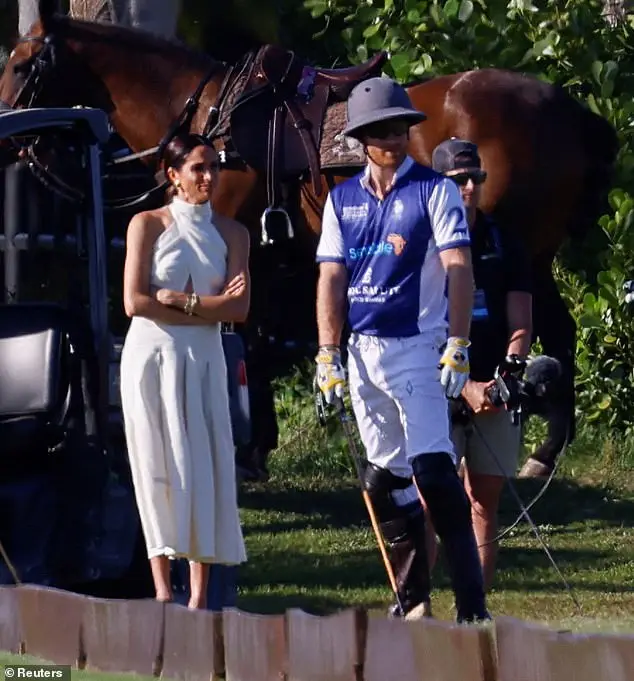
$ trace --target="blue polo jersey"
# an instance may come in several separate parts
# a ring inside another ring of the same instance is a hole
[[[469,229],[461,196],[454,182],[407,157],[397,170],[392,188],[383,200],[378,199],[369,185],[369,168],[332,189],[326,200],[322,221],[322,230],[316,256],[317,263],[330,262],[345,264],[348,275],[348,321],[353,332],[382,337],[408,337],[428,331],[447,331],[447,277],[439,255],[442,250],[470,245]]]

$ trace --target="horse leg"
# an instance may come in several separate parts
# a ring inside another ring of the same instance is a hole
[[[251,443],[238,451],[236,462],[244,481],[266,481],[268,477],[267,463],[270,452],[277,448],[279,433],[270,368],[269,341],[257,323],[256,319],[237,329],[246,347],[245,360],[249,389],[249,404],[251,419]]]
[[[270,452],[278,447],[278,428],[272,384],[271,360],[271,351],[267,327],[271,313],[271,274],[266,266],[266,254],[262,252],[261,247],[257,246],[252,250],[250,261],[251,278],[254,283],[252,287],[251,308],[247,321],[235,328],[242,338],[245,348],[245,361],[249,391],[249,407],[251,419],[251,438],[249,444],[238,449],[236,462],[241,478],[245,481],[266,481],[268,477],[267,463]]]
[[[548,433],[545,441],[529,458],[521,470],[518,477],[537,477],[548,476],[553,470],[558,457],[566,445],[571,443],[575,436],[575,390],[574,386],[575,364],[576,324],[560,294],[552,272],[552,264],[548,262],[534,267],[534,289],[533,312],[534,336],[540,340],[544,353],[560,361],[562,369],[562,389],[559,394],[559,398],[548,413]]]
[[[252,308],[248,322],[237,330],[243,338],[246,349],[245,363],[247,368],[252,432],[251,444],[237,453],[237,464],[243,479],[252,481],[268,479],[267,461],[270,453],[278,447],[279,432],[274,393],[272,386],[271,348],[266,329],[272,319],[271,303],[275,297],[272,292],[276,272],[267,256],[268,252],[256,248],[252,250],[251,264],[252,280],[258,284],[253,287]],[[321,213],[326,197],[325,190],[318,197],[313,193],[310,182],[302,182],[299,186],[298,204],[294,222],[295,230],[295,249],[293,257],[309,266],[314,265],[314,257],[321,227]],[[332,177],[322,176],[323,187],[331,188],[335,182]],[[246,224],[259,224],[251,215],[249,220],[239,215]],[[311,300],[311,310],[314,306],[314,296]]]
[[[271,361],[268,336],[265,329],[271,308],[270,284],[269,273],[266,266],[266,255],[261,246],[260,216],[266,205],[265,187],[257,173],[252,170],[224,169],[220,174],[211,203],[219,213],[236,219],[249,229],[251,242],[249,268],[252,282],[250,311],[246,322],[236,326],[236,331],[243,340],[245,351],[245,361],[249,392],[249,406],[251,418],[251,436],[249,444],[239,447],[236,456],[237,474],[244,480],[257,481],[267,477],[266,462],[270,452],[278,447],[278,429],[273,390],[271,384]]]

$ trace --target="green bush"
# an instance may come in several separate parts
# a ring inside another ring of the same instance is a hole
[[[580,405],[585,423],[599,423],[629,434],[634,426],[634,417],[631,406],[634,401],[634,318],[623,302],[623,283],[634,274],[634,198],[620,188],[611,191],[610,202],[613,212],[600,218],[600,225],[609,243],[598,259],[602,266],[592,286],[578,274],[559,268],[558,280],[579,327],[577,346],[577,381],[580,393]]]

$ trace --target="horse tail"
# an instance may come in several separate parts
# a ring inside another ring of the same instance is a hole
[[[616,130],[604,117],[597,114],[575,101],[580,108],[580,127],[581,143],[586,155],[586,168],[582,196],[569,227],[569,233],[574,240],[582,240],[594,226],[603,213],[609,209],[608,196],[615,177],[615,169],[619,148],[619,142]]]

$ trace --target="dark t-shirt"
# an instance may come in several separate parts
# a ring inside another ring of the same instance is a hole
[[[531,278],[529,258],[522,244],[507,230],[499,229],[491,219],[478,210],[476,222],[471,232],[471,245],[475,284],[474,303],[470,338],[472,343],[470,353],[471,379],[478,381],[488,381],[492,379],[495,369],[507,353],[509,333],[506,309],[508,293],[512,291],[531,292]]]

